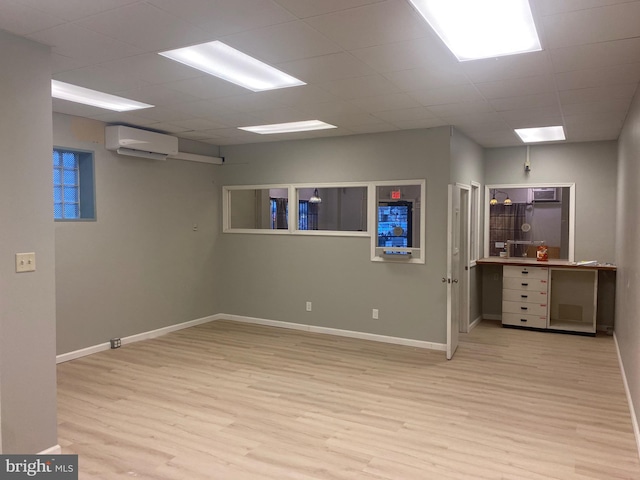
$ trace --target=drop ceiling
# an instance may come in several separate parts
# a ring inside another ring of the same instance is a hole
[[[216,145],[223,145],[388,131],[453,125],[484,147],[522,145],[512,129],[563,124],[568,142],[617,139],[640,78],[640,1],[616,0],[530,0],[543,48],[542,52],[459,63],[406,0],[52,0],[0,0],[0,28],[52,47],[52,78],[152,104],[156,107],[123,114],[53,99],[53,111],[156,130]],[[160,56],[157,52],[215,40],[219,40],[307,82],[305,86],[254,93]],[[338,129],[264,136],[237,129],[242,126],[308,120],[317,119],[336,125]]]

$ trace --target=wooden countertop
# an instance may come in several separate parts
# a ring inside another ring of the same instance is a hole
[[[583,269],[617,271],[617,266],[610,264],[584,265],[577,265],[576,262],[570,262],[566,260],[550,259],[547,261],[538,261],[535,259],[530,258],[514,257],[507,258],[501,257],[489,257],[487,258],[478,259],[476,263],[479,265],[505,265],[528,266],[551,267],[576,268]]]

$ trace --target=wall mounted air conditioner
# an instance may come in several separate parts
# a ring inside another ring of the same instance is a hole
[[[545,188],[533,188],[529,190],[529,203],[534,202],[561,202],[561,188],[553,187],[547,187]]]
[[[148,131],[125,126],[107,126],[105,130],[105,145],[107,150],[115,151],[119,154],[123,155],[161,160],[165,160],[169,156],[173,156],[178,154],[178,138],[173,136]]]

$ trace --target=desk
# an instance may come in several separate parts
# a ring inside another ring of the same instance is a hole
[[[503,326],[589,335],[595,335],[599,296],[598,279],[600,272],[616,272],[615,265],[577,265],[572,262],[554,259],[544,262],[526,258],[508,258],[492,257],[478,260],[477,265],[498,265],[502,267],[502,322]]]

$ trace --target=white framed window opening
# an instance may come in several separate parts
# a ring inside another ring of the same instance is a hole
[[[53,178],[53,195],[54,221],[61,221],[95,220],[95,181],[94,176],[93,153],[89,152],[58,147],[54,147],[52,154]]]
[[[371,237],[371,261],[392,261],[410,263],[424,263],[426,180],[403,180],[401,181],[324,183],[310,184],[241,185],[223,187],[223,233],[308,235],[363,237]]]

